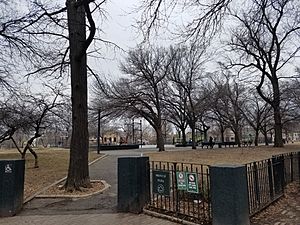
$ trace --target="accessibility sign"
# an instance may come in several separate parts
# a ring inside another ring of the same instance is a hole
[[[12,173],[12,165],[11,164],[7,164],[6,166],[5,164],[5,173]]]
[[[164,171],[154,170],[153,173],[153,184],[152,189],[153,187],[153,193],[169,196],[170,194],[170,175],[168,171]]]
[[[186,173],[187,179],[187,192],[194,193],[199,193],[198,182],[197,174],[195,173]]]
[[[187,190],[186,172],[185,172],[179,171],[181,172],[176,172],[177,185],[177,189],[180,190]]]

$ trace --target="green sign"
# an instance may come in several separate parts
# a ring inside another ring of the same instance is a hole
[[[153,193],[169,196],[170,194],[170,176],[169,172],[165,171],[154,170],[153,173],[153,183],[152,181],[153,187]]]
[[[179,171],[181,172],[176,172],[177,184],[177,189],[180,190],[187,190],[186,172],[185,172]]]
[[[197,174],[195,173],[186,173],[187,181],[187,191],[193,193],[199,193],[198,182]]]

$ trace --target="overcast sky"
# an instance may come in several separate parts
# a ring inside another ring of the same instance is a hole
[[[138,0],[111,0],[105,5],[105,9],[107,12],[107,20],[100,26],[103,30],[102,38],[106,40],[114,43],[126,51],[130,48],[135,47],[141,39],[138,38],[137,30],[133,28],[137,14],[133,13],[134,9],[138,2]],[[113,77],[118,77],[120,73],[118,68],[119,62],[124,56],[124,52],[115,49],[111,47],[103,47],[103,56],[108,59],[100,60],[101,63],[97,62],[97,70],[102,73],[109,74]],[[100,25],[101,21],[95,21]]]

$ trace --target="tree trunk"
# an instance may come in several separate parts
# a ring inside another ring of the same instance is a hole
[[[241,147],[240,136],[239,132],[237,129],[235,132],[234,130],[235,138],[235,142],[237,143],[238,147]]]
[[[185,145],[186,145],[186,137],[185,128],[183,128],[181,129],[182,135],[182,144]]]
[[[21,157],[23,157],[22,152],[19,147],[17,143],[16,142],[12,136],[11,139],[18,151],[21,155]]]
[[[22,159],[25,159],[26,153],[28,149],[33,156],[34,156],[35,160],[35,164],[34,168],[38,168],[39,167],[38,164],[38,157],[36,153],[31,147],[32,144],[35,139],[41,137],[41,135],[36,132],[35,135],[28,140],[26,145],[21,155],[22,155]]]
[[[69,35],[70,51],[71,73],[71,87],[72,109],[72,134],[70,148],[70,156],[68,174],[65,186],[66,190],[69,191],[80,190],[80,187],[91,187],[90,183],[88,163],[88,128],[87,105],[87,60],[86,53],[81,54],[86,38],[86,27],[84,6],[82,4],[78,5],[78,1],[74,0],[67,0],[67,7],[68,25]]]
[[[274,126],[275,136],[274,143],[274,147],[283,147],[282,128],[281,116],[280,105],[280,94],[278,80],[275,80],[278,82],[272,82],[274,97],[273,104],[272,104],[274,112],[274,120],[275,124]]]
[[[255,130],[255,138],[254,142],[255,146],[258,146],[258,140],[259,134],[259,130]]]
[[[27,144],[25,148],[27,148],[34,157],[35,159],[35,163],[34,168],[39,168],[38,161],[38,157],[36,153],[31,147],[32,146]]]
[[[207,126],[203,126],[204,138],[205,141],[208,141],[208,130],[211,128]]]
[[[275,133],[274,142],[274,147],[283,147],[282,129],[281,116],[280,109],[279,107],[275,107],[274,110],[274,119],[275,123],[274,128]]]
[[[221,125],[219,125],[221,137],[221,142],[223,143],[225,141],[224,134],[225,130],[223,126]]]
[[[196,149],[196,143],[195,138],[196,140],[195,135],[195,126],[193,125],[191,126],[192,134],[192,149]]]
[[[266,131],[263,135],[264,135],[265,145],[268,146],[269,144],[267,133]]]
[[[204,140],[207,141],[208,141],[207,135],[208,137],[207,132],[207,131],[204,127],[203,134],[204,132]]]
[[[161,151],[165,151],[164,146],[164,139],[162,130],[161,126],[157,128],[156,127],[157,142],[157,146],[160,152]]]

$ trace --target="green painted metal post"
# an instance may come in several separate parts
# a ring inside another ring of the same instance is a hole
[[[250,225],[249,214],[248,195],[247,184],[247,180],[246,167],[243,165],[219,165],[210,167],[211,191],[211,201],[213,225]]]

